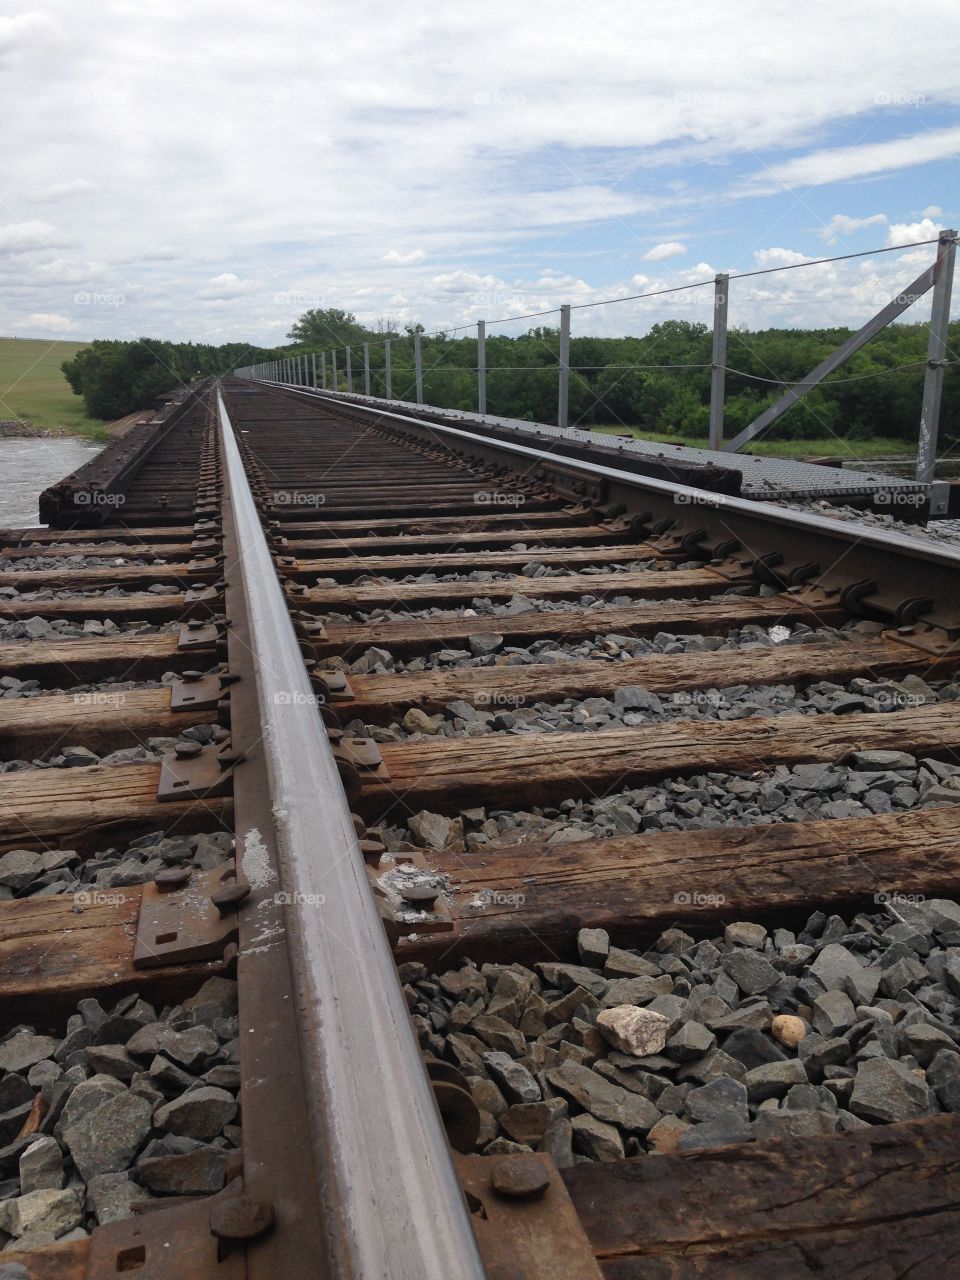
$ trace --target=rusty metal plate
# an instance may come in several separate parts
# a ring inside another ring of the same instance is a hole
[[[329,728],[328,734],[336,761],[340,764],[356,771],[361,781],[373,779],[384,781],[390,781],[390,774],[383,760],[378,746],[373,739],[350,736],[335,728]]]
[[[882,632],[880,638],[886,641],[895,642],[934,656],[943,656],[957,651],[960,646],[960,628],[946,628],[919,623],[900,630],[893,629]]]
[[[374,867],[368,866],[368,876],[375,888],[384,898],[392,919],[400,934],[429,934],[453,931],[454,921],[443,895],[449,891],[448,885],[430,865],[422,852],[418,850],[392,855],[394,861]],[[436,897],[421,906],[402,897],[404,888],[419,883],[432,883],[437,887]]]
[[[102,1280],[122,1272],[134,1273],[137,1280],[245,1280],[247,1273],[245,1253],[242,1248],[226,1250],[221,1260],[219,1242],[210,1231],[210,1214],[213,1206],[237,1195],[232,1186],[217,1195],[98,1226],[91,1234],[87,1256],[86,1280]]]
[[[239,927],[236,910],[223,915],[210,897],[235,875],[235,865],[231,863],[207,872],[193,871],[189,883],[181,889],[164,892],[153,883],[143,884],[133,960],[134,967],[139,969],[206,960],[221,959],[228,944],[238,939]]]
[[[453,1162],[470,1211],[470,1218],[489,1280],[603,1280],[602,1272],[558,1171],[549,1156],[543,1154],[493,1157],[453,1153]],[[514,1162],[540,1161],[550,1183],[537,1198],[517,1199],[497,1193],[492,1184],[493,1171]]]
[[[224,766],[221,749],[216,746],[205,746],[196,755],[182,759],[171,753],[162,755],[161,770],[156,799],[161,802],[231,795],[232,791],[232,769]]]
[[[184,595],[185,603],[190,604],[197,603],[222,604],[222,592],[212,585],[199,588],[188,588]]]
[[[187,680],[180,677],[170,685],[171,692],[170,711],[216,710],[222,694],[219,675],[215,674],[207,674],[197,679]]]
[[[314,672],[312,678],[318,679],[324,686],[328,697],[333,701],[340,700],[352,700],[354,696],[353,690],[345,673],[340,670],[328,671],[317,668]]]
[[[743,560],[735,557],[719,563],[707,564],[703,566],[705,570],[731,583],[738,583],[749,582],[753,580],[753,574],[749,560]],[[665,543],[673,540],[661,539],[659,543]]]
[[[223,557],[209,556],[205,557],[195,557],[190,560],[187,565],[187,570],[190,575],[218,574]]]
[[[178,639],[178,650],[187,651],[193,649],[209,649],[217,644],[219,637],[218,627],[212,623],[203,623],[199,625],[188,624],[181,626]]]

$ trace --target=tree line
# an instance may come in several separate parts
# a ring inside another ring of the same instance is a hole
[[[233,367],[293,356],[327,354],[328,387],[333,385],[330,353],[337,348],[338,389],[346,389],[344,347],[351,347],[354,391],[363,391],[362,343],[370,344],[371,394],[386,395],[385,338],[391,338],[392,391],[395,399],[415,399],[413,333],[421,333],[424,402],[454,409],[475,410],[477,399],[477,337],[425,335],[421,325],[399,326],[387,319],[367,328],[346,310],[330,308],[308,310],[292,324],[287,345],[270,350],[242,345],[177,344],[144,339],[137,342],[94,342],[62,367],[93,417],[116,417],[148,405],[158,395],[193,377],[228,372]],[[634,426],[666,435],[706,437],[709,414],[712,337],[707,325],[672,319],[655,325],[642,337],[570,339],[570,424]],[[889,326],[850,359],[835,375],[777,422],[772,434],[779,439],[826,437],[916,439],[926,355],[926,324],[896,324]],[[791,383],[802,379],[853,331],[845,328],[736,330],[728,333],[725,416],[727,438],[747,425]],[[539,325],[518,336],[487,336],[487,413],[536,421],[556,421],[559,329]],[[956,368],[948,366],[941,415],[941,439],[960,440],[960,385]],[[956,350],[960,324],[951,325],[950,348]]]
[[[275,357],[275,352],[237,342],[218,346],[191,342],[177,343],[147,338],[135,340],[95,340],[60,366],[74,393],[83,397],[86,412],[92,417],[110,420],[151,406],[164,394],[199,377],[228,373],[238,365]]]
[[[707,325],[672,319],[656,324],[642,338],[571,337],[570,346],[569,408],[571,425],[631,425],[666,435],[707,437],[709,417],[712,335]],[[812,392],[775,424],[773,438],[792,439],[825,437],[915,439],[918,430],[928,330],[926,324],[892,324],[846,362],[827,384]],[[409,401],[415,398],[413,333],[421,332],[424,403],[470,411],[477,403],[477,337],[424,335],[421,325],[401,329],[387,320],[365,329],[352,314],[338,309],[315,309],[299,317],[290,330],[291,347],[283,354],[327,354],[328,385],[332,386],[330,351],[338,347],[338,389],[346,389],[343,347],[351,346],[354,391],[363,391],[362,342],[370,343],[371,394],[386,395],[384,338],[391,337],[392,395]],[[816,329],[731,329],[728,335],[724,423],[728,438],[749,424],[791,384],[801,380],[854,331],[845,327]],[[487,413],[535,421],[556,422],[559,329],[540,325],[517,337],[490,335],[486,338]],[[960,440],[960,375],[952,365],[946,369],[941,419],[941,439]],[[949,347],[956,351],[960,324],[952,324]]]

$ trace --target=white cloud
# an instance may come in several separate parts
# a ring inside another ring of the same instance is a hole
[[[910,223],[897,223],[890,226],[887,237],[887,245],[892,246],[907,244],[914,242],[936,239],[941,229],[941,224],[926,216],[921,221]]]
[[[687,252],[687,248],[683,243],[676,241],[670,241],[657,244],[641,256],[647,261],[659,262],[677,256],[681,256]]]
[[[941,207],[937,205],[929,205],[921,212],[921,217],[935,219],[942,217],[943,211]]]
[[[73,322],[68,318],[61,315],[44,313],[33,313],[26,318],[25,325],[28,329],[41,330],[52,332],[66,332],[74,328]]]
[[[282,24],[270,10],[248,9],[223,44],[223,0],[193,0],[188,42],[168,19],[169,4],[99,0],[20,0],[34,12],[0,20],[0,68],[7,100],[17,103],[17,127],[4,135],[4,229],[0,229],[1,330],[10,332],[26,313],[69,315],[82,333],[273,339],[290,324],[273,295],[299,285],[372,321],[386,315],[433,326],[603,296],[619,296],[692,279],[708,256],[718,269],[744,269],[752,251],[780,245],[801,258],[822,250],[806,210],[777,198],[789,184],[883,173],[951,151],[953,133],[941,125],[960,98],[955,58],[930,58],[930,29],[943,50],[960,45],[960,9],[925,0],[911,23],[878,22],[868,0],[810,0],[806,6],[760,5],[751,0],[664,10],[653,24],[644,8],[610,0],[564,8],[561,33],[553,0],[489,0],[484,10],[431,4],[411,12],[358,0],[334,42],[308,0],[285,0]],[[877,203],[897,224],[940,216],[923,207],[952,200],[932,163]],[[859,304],[857,274],[797,290],[796,315],[841,319]],[[656,299],[649,312],[621,307],[579,315],[580,327],[649,324],[675,303]],[[73,286],[126,296],[125,306],[72,310]],[[646,258],[642,286],[629,280],[643,254],[674,243],[688,246],[687,258]],[[731,323],[747,318],[745,281],[732,296]],[[66,235],[31,223],[34,213],[54,212]],[[831,192],[828,208],[861,210],[856,197]],[[916,96],[916,114],[889,109],[907,93]],[[745,207],[736,201],[765,191],[775,198]],[[837,148],[837,139],[863,136],[867,146]],[[884,142],[898,128],[915,137]]]
[[[79,263],[63,258],[57,258],[45,263],[38,263],[34,269],[35,278],[44,282],[71,284],[76,284],[90,281],[96,275],[103,271],[102,264]]]
[[[0,16],[0,63],[16,54],[34,49],[42,49],[57,43],[60,36],[60,28],[48,12],[31,11],[11,16]]]
[[[32,196],[33,200],[39,203],[53,203],[77,195],[87,194],[96,190],[96,184],[86,179],[77,179],[69,181],[57,182],[34,192]]]
[[[885,214],[880,213],[861,218],[855,218],[840,214],[835,214],[827,225],[820,230],[818,234],[830,245],[836,245],[841,239],[867,227],[887,224],[887,218]]]
[[[64,244],[65,240],[54,226],[39,219],[0,226],[0,253],[20,253],[60,246]]]
[[[796,251],[781,247],[773,247],[763,250],[758,250],[753,253],[754,262],[757,269],[765,269],[789,266],[793,266],[807,261],[809,256]]]
[[[401,265],[410,265],[424,260],[427,256],[425,251],[421,249],[417,249],[407,252],[403,252],[396,250],[391,250],[382,256],[381,261],[392,264]]]
[[[960,126],[936,131],[931,131],[878,143],[816,151],[767,168],[753,175],[747,186],[756,194],[843,181],[957,157],[960,152]]]
[[[200,297],[208,300],[221,301],[231,300],[249,292],[254,287],[251,281],[241,279],[233,272],[224,272],[210,279],[207,284],[200,292]]]
[[[148,249],[142,252],[139,256],[139,260],[143,262],[160,262],[177,261],[181,256],[174,248],[168,245],[161,245],[154,248]]]

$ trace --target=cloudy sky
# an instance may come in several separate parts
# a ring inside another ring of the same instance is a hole
[[[281,342],[293,318],[309,306],[343,306],[365,320],[423,321],[430,329],[641,292],[735,272],[932,237],[960,221],[960,11],[942,0],[828,0],[690,0],[682,5],[643,5],[624,0],[487,0],[486,4],[360,0],[343,7],[284,0],[265,5],[222,0],[57,0],[34,7],[1,0],[0,85],[5,100],[4,182],[0,197],[0,335],[76,338],[152,335],[213,341]],[[931,261],[929,248],[740,281],[730,291],[730,323],[783,325],[861,322]],[[574,332],[639,333],[659,318],[709,319],[709,290],[576,312]]]

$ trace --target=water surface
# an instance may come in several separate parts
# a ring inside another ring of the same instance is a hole
[[[76,437],[30,438],[22,437],[0,438],[0,527],[25,527],[38,525],[38,497],[43,490],[97,455],[104,446]]]

